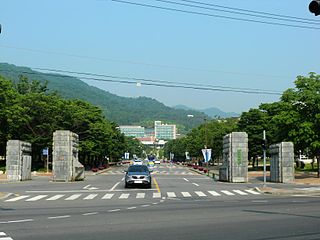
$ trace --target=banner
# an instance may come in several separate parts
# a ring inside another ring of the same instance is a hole
[[[204,158],[204,162],[206,162],[210,161],[211,157],[211,155],[212,149],[202,149],[202,153]]]

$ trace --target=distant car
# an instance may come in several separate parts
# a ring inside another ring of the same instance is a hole
[[[143,185],[147,187],[147,188],[151,188],[152,183],[151,180],[151,174],[147,166],[143,165],[131,165],[126,172],[125,179],[125,188],[128,188],[129,186],[136,185]]]
[[[135,159],[134,161],[133,159],[132,165],[143,165],[143,161],[139,159]]]
[[[316,161],[315,160],[304,155],[302,155],[297,159],[295,160],[297,167],[304,168],[305,166],[305,164],[312,164]]]
[[[154,161],[155,164],[160,164],[160,160],[156,159]]]

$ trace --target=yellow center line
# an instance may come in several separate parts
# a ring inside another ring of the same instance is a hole
[[[159,194],[161,192],[160,188],[155,178],[153,178],[154,183]]]

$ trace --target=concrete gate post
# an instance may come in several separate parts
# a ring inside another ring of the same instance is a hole
[[[54,132],[53,137],[53,181],[60,181],[64,182],[75,181],[84,179],[84,167],[78,160],[78,146],[79,140],[78,135],[70,131],[66,130],[59,130]]]
[[[285,183],[289,183],[294,181],[294,146],[292,142],[282,142],[278,144],[274,144],[270,146],[270,152],[271,156],[270,165],[270,181],[272,182]]]
[[[237,183],[244,182],[248,182],[248,137],[247,133],[243,132],[233,132],[223,137],[223,163],[219,170],[219,180],[224,181]]]
[[[31,143],[26,142],[18,140],[10,140],[7,142],[6,155],[6,169],[7,179],[10,181],[19,181],[30,180],[31,178],[31,165],[32,159],[31,154],[32,150],[31,147]]]

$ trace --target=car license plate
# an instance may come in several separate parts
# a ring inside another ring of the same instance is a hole
[[[135,183],[139,184],[137,183],[142,183],[142,181],[141,180],[137,180],[133,182]]]

